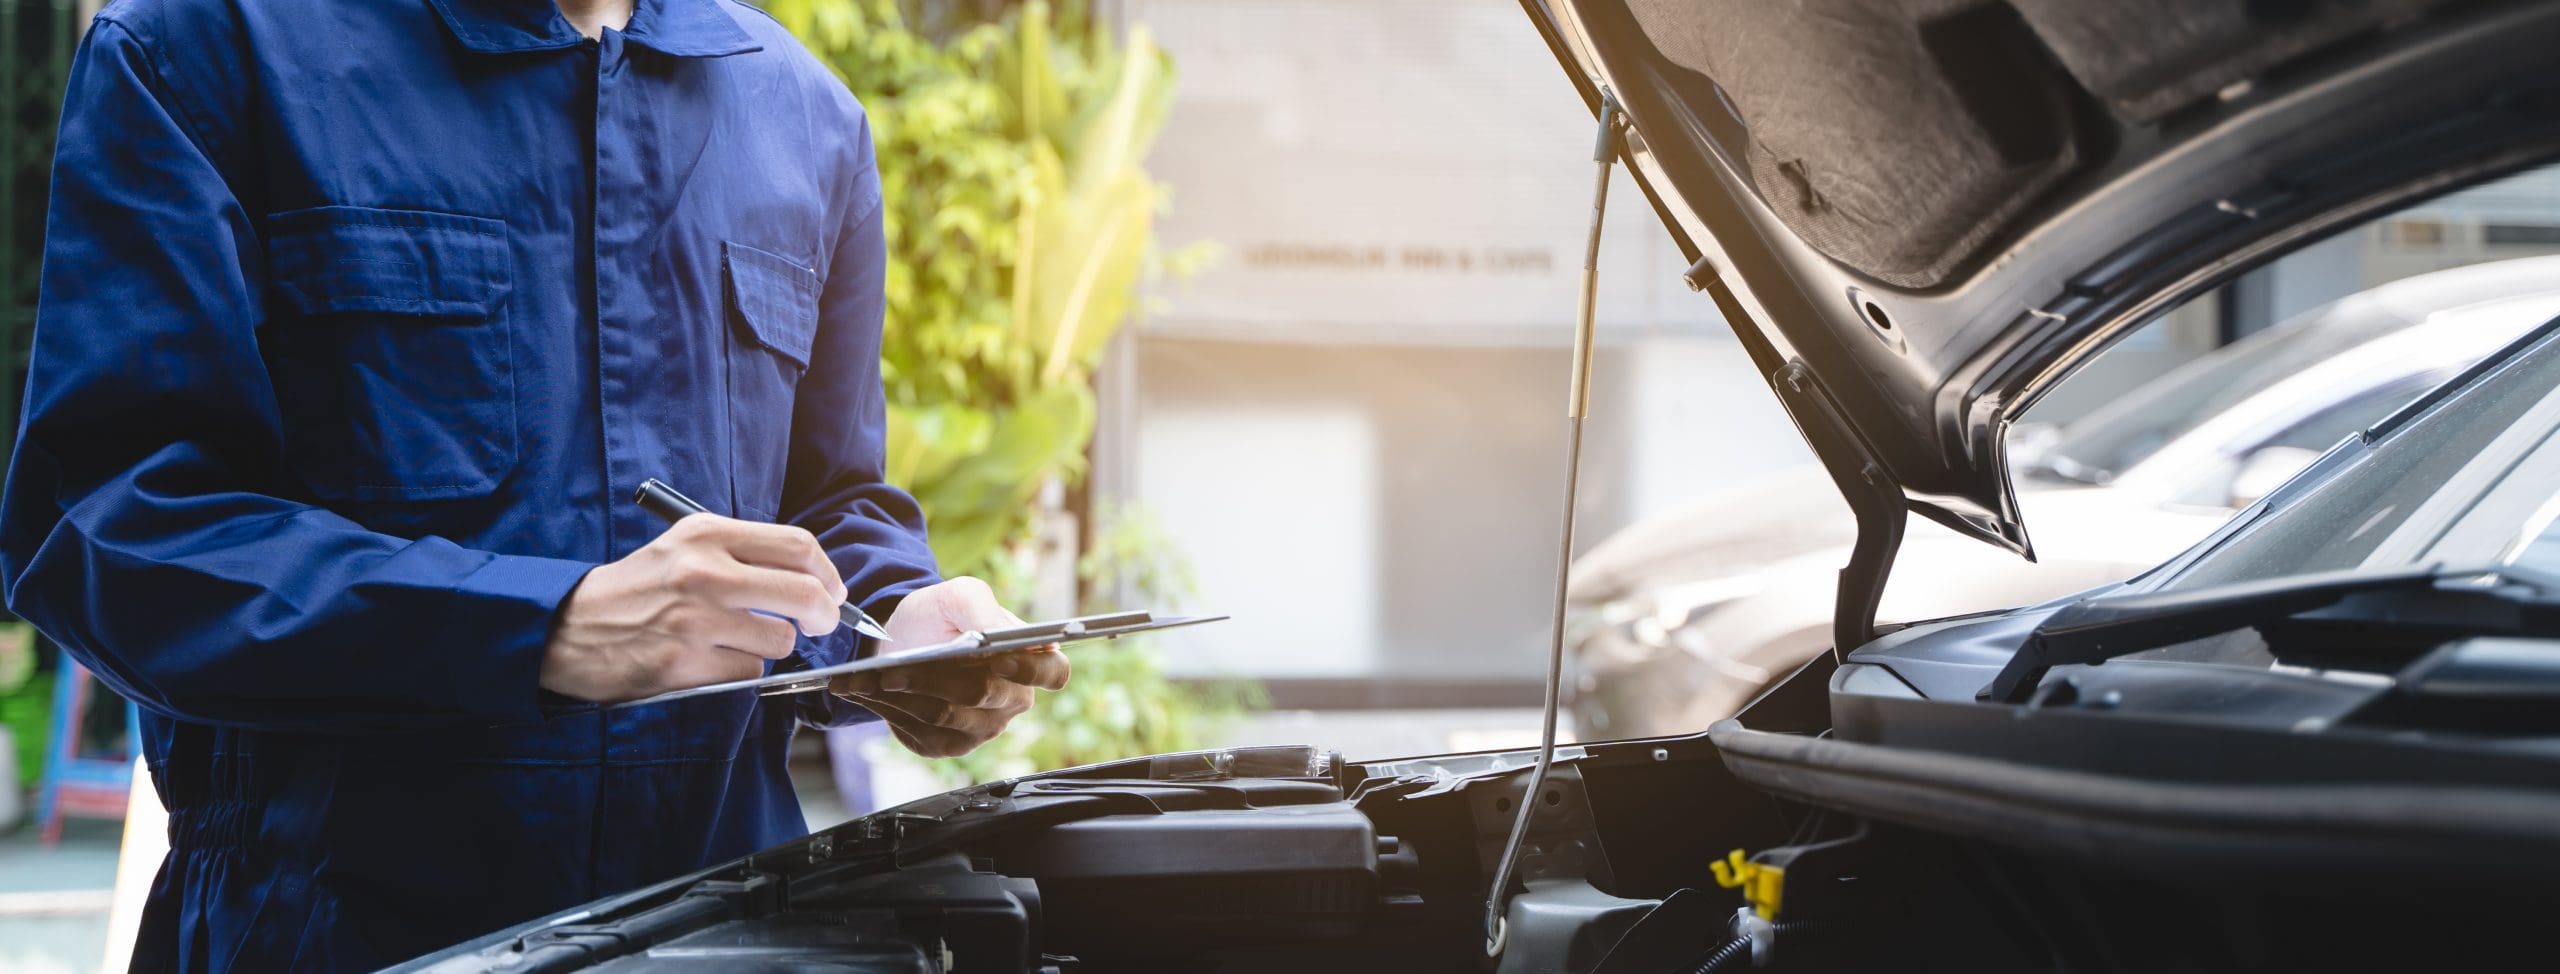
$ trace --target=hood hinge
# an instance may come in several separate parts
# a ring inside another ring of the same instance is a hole
[[[1801,360],[1790,360],[1774,375],[1773,387],[1837,485],[1855,517],[1857,532],[1849,563],[1840,570],[1833,622],[1833,662],[1845,662],[1846,653],[1875,639],[1877,609],[1903,536],[1908,513],[1903,492],[1842,417],[1812,372]]]

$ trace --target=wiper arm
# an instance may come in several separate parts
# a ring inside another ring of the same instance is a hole
[[[2024,703],[2053,666],[2091,664],[2223,633],[2296,619],[2403,629],[2434,628],[2465,632],[2497,631],[2521,634],[2560,634],[2560,578],[2516,565],[2450,572],[2433,567],[2395,572],[2347,571],[2296,576],[2189,591],[2089,599],[2060,610],[2038,627],[1978,698],[1987,702]]]

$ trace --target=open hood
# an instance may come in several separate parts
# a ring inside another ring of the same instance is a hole
[[[2281,252],[2396,205],[2550,159],[2560,150],[2560,5],[2401,0],[1523,0],[1531,16],[1596,113],[1607,96],[1631,124],[1623,156],[1691,264],[1689,284],[1710,293],[1850,500],[1886,565],[1906,509],[2032,558],[2002,451],[2007,423],[2062,378],[2147,318]]]

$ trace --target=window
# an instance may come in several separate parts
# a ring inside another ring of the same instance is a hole
[[[2422,219],[2403,219],[2383,222],[2377,226],[2377,233],[2381,242],[2386,246],[2398,248],[2433,248],[2443,246],[2448,235],[2446,226],[2442,221]]]
[[[2493,245],[2551,246],[2560,244],[2560,225],[2504,223],[2490,223],[2483,226],[2483,242]]]

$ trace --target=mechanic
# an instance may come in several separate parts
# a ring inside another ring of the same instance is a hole
[[[0,573],[10,606],[142,709],[143,751],[170,822],[170,852],[152,889],[133,966],[149,970],[371,968],[791,839],[806,829],[784,765],[794,726],[884,718],[907,747],[931,756],[971,750],[1068,674],[1058,652],[889,672],[853,696],[720,694],[606,713],[594,703],[848,659],[858,646],[835,612],[848,593],[906,646],[1017,622],[976,579],[939,580],[916,502],[884,480],[882,199],[867,119],[847,88],[766,14],[728,0],[115,0],[81,41],[57,147],[29,390],[0,520]],[[669,529],[628,500],[648,477],[660,477],[734,518],[694,514]]]

